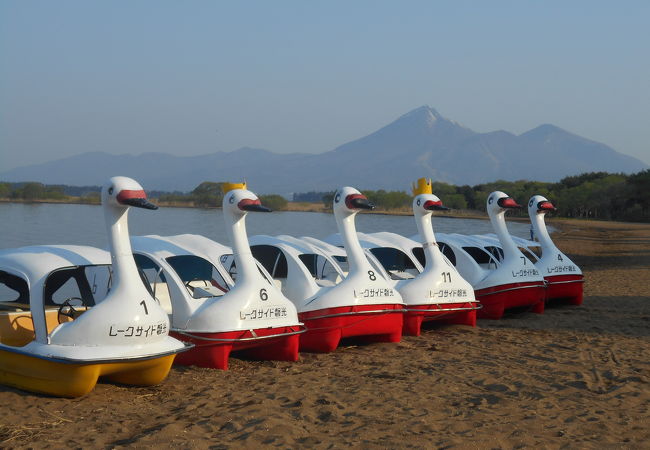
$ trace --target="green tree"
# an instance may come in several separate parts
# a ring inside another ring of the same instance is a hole
[[[273,210],[280,211],[286,209],[288,202],[285,198],[279,195],[273,194],[268,195],[262,195],[258,197],[263,205]]]

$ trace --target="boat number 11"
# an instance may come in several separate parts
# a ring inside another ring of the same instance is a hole
[[[442,272],[443,282],[447,283],[450,282],[451,282],[451,273],[449,272]]]

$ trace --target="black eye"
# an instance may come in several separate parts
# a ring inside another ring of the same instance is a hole
[[[419,206],[421,205],[421,201],[419,198],[416,203],[418,207]]]
[[[488,201],[488,204],[492,204],[494,199],[492,198],[494,197],[490,197]]]
[[[113,194],[114,190],[113,186],[112,188],[111,186],[108,190],[108,194],[111,195]]]
[[[533,207],[532,206],[534,202],[532,198],[529,203],[529,207]]]
[[[340,193],[337,193],[334,200],[336,204],[337,203],[340,201],[340,197],[341,197]]]
[[[232,204],[233,204],[235,199],[234,200],[234,195],[231,195],[229,199],[229,203]]]

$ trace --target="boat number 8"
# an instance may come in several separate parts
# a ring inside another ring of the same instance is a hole
[[[268,300],[268,295],[266,289],[262,288],[264,289],[261,289],[259,295],[260,293],[260,298],[263,302],[264,301]]]
[[[376,280],[376,276],[374,272],[375,271],[369,270],[368,273],[369,278],[371,281],[375,281]]]

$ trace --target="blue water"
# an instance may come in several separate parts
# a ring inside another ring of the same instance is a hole
[[[89,245],[103,248],[108,245],[101,206],[62,204],[22,204],[0,203],[0,248],[11,248],[42,244],[66,244]],[[187,233],[200,234],[222,243],[229,245],[220,209],[172,208],[161,208],[155,211],[132,208],[129,219],[131,235],[157,234],[168,235]],[[258,234],[308,236],[323,238],[337,231],[333,215],[322,213],[298,212],[275,212],[271,213],[250,213],[247,218],[248,235]],[[391,231],[408,237],[418,232],[412,216],[396,216],[359,213],[356,219],[357,230],[364,232]],[[450,233],[480,234],[493,232],[488,220],[462,219],[434,217],[434,231]],[[529,224],[509,222],[508,226],[511,233],[523,237],[529,237]]]

